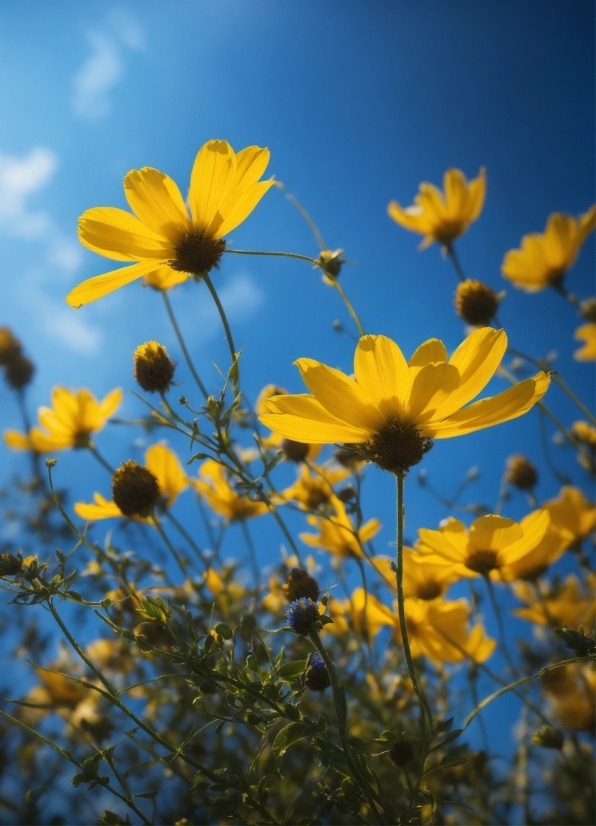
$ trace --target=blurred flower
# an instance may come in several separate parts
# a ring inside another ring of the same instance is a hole
[[[322,691],[331,686],[331,679],[328,671],[322,658],[319,654],[313,654],[310,664],[305,673],[304,683],[310,690],[323,692]]]
[[[333,485],[341,481],[350,475],[350,471],[344,468],[335,468],[327,466],[309,466],[302,464],[299,470],[299,476],[294,484],[280,492],[275,502],[292,501],[297,503],[301,510],[310,511],[315,511],[322,507],[327,506],[330,500],[334,495]]]
[[[277,433],[270,433],[270,435],[259,439],[261,443],[266,449],[281,449],[284,453],[285,458],[291,461],[314,461],[320,452],[321,446],[317,444],[308,444],[285,438]],[[267,405],[268,400],[274,396],[287,395],[286,390],[273,384],[269,384],[262,389],[258,397],[255,407],[258,416],[261,417],[269,412]]]
[[[517,583],[512,586],[515,596],[527,606],[516,609],[511,613],[520,618],[536,624],[558,628],[565,625],[571,628],[576,628],[581,624],[591,627],[596,611],[596,604],[594,600],[594,589],[596,585],[596,576],[592,575],[588,576],[586,584],[587,590],[581,586],[577,577],[571,574],[567,576],[562,584],[546,594],[540,593],[526,583]]]
[[[263,502],[253,501],[246,495],[238,494],[231,485],[228,472],[216,460],[208,459],[201,466],[199,470],[199,479],[191,478],[190,482],[196,491],[209,505],[214,511],[230,521],[238,521],[259,516],[268,512],[268,506]]]
[[[443,245],[448,246],[468,229],[469,225],[479,217],[485,200],[486,184],[485,170],[481,168],[478,177],[469,182],[459,169],[449,169],[445,172],[443,181],[444,193],[431,183],[425,182],[421,183],[413,205],[404,209],[394,200],[388,206],[388,215],[402,227],[425,236],[419,248],[424,249],[436,241]]]
[[[519,523],[507,518],[495,515],[482,516],[475,520],[468,530],[462,521],[449,517],[438,530],[422,529],[418,531],[420,539],[417,546],[419,552],[426,555],[429,562],[449,566],[453,574],[462,577],[489,576],[493,579],[502,579],[502,571],[533,552],[543,540],[551,518],[546,510],[537,510],[527,516]]]
[[[170,507],[178,496],[182,492],[190,485],[190,481],[184,472],[177,456],[165,443],[158,443],[148,448],[145,454],[145,469],[156,479],[158,488],[158,497],[162,498],[161,504],[165,507]],[[93,503],[77,502],[74,506],[75,513],[80,517],[88,521],[128,516],[133,516],[137,518],[145,518],[143,514],[125,514],[115,501],[106,500],[101,494],[95,492]]]
[[[223,569],[221,573],[211,566],[204,574],[205,584],[215,598],[219,597],[230,598],[239,602],[245,595],[245,589],[233,579],[234,571],[232,568]]]
[[[546,691],[551,697],[554,715],[564,726],[576,731],[586,731],[593,734],[596,714],[596,673],[591,663],[577,663],[571,665],[567,665],[547,673],[543,678],[543,684]]]
[[[551,380],[543,371],[494,396],[465,407],[488,383],[497,369],[507,346],[505,331],[482,327],[468,336],[447,362],[447,352],[442,342],[432,339],[422,344],[407,363],[397,344],[385,336],[363,336],[358,343],[355,355],[355,379],[312,359],[302,357],[296,363],[311,394],[274,396],[267,401],[269,413],[259,418],[265,425],[285,437],[307,442],[352,444],[359,458],[364,458],[393,473],[403,473],[420,461],[432,445],[432,440],[462,435],[513,419],[528,411],[546,392]]]
[[[327,250],[322,250],[319,255],[317,261],[320,268],[323,272],[322,281],[331,286],[332,286],[335,279],[339,277],[342,265],[348,262],[341,257],[344,251],[343,249],[337,249],[333,251]]]
[[[145,392],[154,392],[165,393],[169,388],[174,375],[175,365],[168,355],[166,348],[157,342],[149,341],[136,348],[133,358],[135,379]]]
[[[507,467],[505,478],[508,483],[523,491],[532,490],[536,485],[538,481],[538,474],[535,465],[529,461],[526,457],[520,454],[516,454],[509,457],[506,462]]]
[[[5,326],[0,326],[0,366],[6,367],[13,361],[21,355],[22,349],[22,345],[19,339],[14,335],[9,327]]]
[[[108,420],[119,407],[122,400],[123,392],[119,387],[109,393],[100,401],[87,389],[71,391],[64,387],[56,386],[52,392],[52,408],[40,407],[38,411],[38,420],[44,430],[34,426],[27,435],[15,430],[5,430],[4,440],[8,447],[17,450],[33,450],[39,453],[44,453],[73,448],[86,448],[91,444],[90,435],[102,430]]]
[[[128,517],[146,517],[150,515],[160,495],[159,485],[156,476],[147,468],[132,459],[121,464],[116,470],[112,478],[112,493],[114,502],[123,514]]]
[[[596,447],[596,428],[584,421],[573,422],[571,429],[573,436],[583,444],[592,448]]]
[[[458,578],[450,567],[443,564],[435,564],[412,548],[404,547],[403,578],[404,597],[414,597],[424,600],[431,600],[443,596],[453,582],[455,582]],[[393,585],[395,590],[395,575],[392,574],[394,580]]]
[[[557,499],[551,499],[544,503],[544,507],[550,514],[552,528],[567,530],[571,534],[570,547],[579,544],[593,532],[596,527],[596,505],[589,501],[578,488],[571,486],[564,486],[561,490]]]
[[[35,372],[35,364],[28,358],[20,354],[10,360],[5,366],[5,378],[8,385],[13,389],[20,390],[29,384]]]
[[[457,285],[455,293],[455,304],[457,315],[468,324],[475,326],[488,326],[498,310],[500,301],[504,296],[504,294],[499,295],[491,288],[480,281],[471,279],[467,279]]]
[[[174,181],[166,175],[150,167],[129,171],[124,180],[124,192],[133,214],[117,208],[100,207],[87,210],[79,220],[79,239],[84,246],[100,255],[120,261],[136,261],[132,265],[86,280],[72,290],[66,300],[73,308],[87,304],[143,276],[152,287],[165,290],[187,280],[190,276],[208,272],[217,265],[226,247],[223,237],[246,219],[269,188],[273,185],[273,181],[259,181],[269,161],[269,151],[252,145],[236,154],[226,141],[212,140],[204,144],[197,154],[191,175],[189,195],[190,217],[180,191]]]
[[[318,534],[301,533],[300,537],[303,542],[312,547],[322,548],[339,557],[364,557],[361,546],[372,539],[382,527],[378,519],[370,519],[357,530],[356,529],[347,513],[344,504],[334,495],[329,501],[334,511],[332,515],[322,517],[311,515],[307,517],[308,524],[318,529]]]
[[[584,361],[592,361],[596,360],[596,323],[587,323],[577,328],[574,336],[575,340],[584,341],[584,345],[575,351],[573,355],[575,360]]]
[[[511,250],[506,253],[501,267],[502,275],[517,287],[528,292],[537,292],[549,286],[560,287],[567,271],[574,263],[583,244],[596,225],[596,205],[577,219],[567,214],[554,213],[549,217],[544,234],[534,233],[526,235],[522,238],[521,249]]]

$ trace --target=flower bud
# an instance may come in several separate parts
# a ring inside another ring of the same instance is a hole
[[[536,485],[538,481],[538,475],[536,467],[525,457],[521,454],[517,454],[507,458],[507,469],[505,475],[505,480],[520,490],[525,491],[532,490]]]
[[[3,325],[0,329],[0,366],[5,366],[20,355],[22,350],[22,346],[20,342],[13,334],[9,327]]]
[[[154,341],[150,341],[138,346],[133,355],[135,379],[145,392],[154,392],[165,393],[169,388],[174,375],[175,365],[168,355],[165,347]]]
[[[317,654],[314,654],[308,667],[305,674],[305,685],[310,689],[314,691],[323,691],[331,685],[331,679],[327,668],[321,656]]]
[[[132,460],[122,463],[112,477],[112,493],[114,502],[125,516],[131,517],[138,516],[147,517],[160,495],[159,485],[156,477],[145,467]]]
[[[282,587],[288,601],[293,602],[301,598],[306,598],[316,602],[319,596],[319,588],[318,583],[314,578],[310,576],[306,570],[297,568],[293,568],[290,572],[286,582]]]
[[[498,310],[500,297],[488,286],[477,280],[468,279],[459,284],[455,293],[455,305],[458,316],[467,323],[474,326],[487,326]]]
[[[344,251],[343,249],[338,249],[334,251],[326,250],[322,250],[317,260],[318,265],[323,271],[325,275],[329,279],[336,279],[340,273],[342,264],[347,263],[341,257]]]
[[[35,371],[35,366],[31,360],[19,354],[9,362],[5,367],[5,375],[8,385],[14,389],[19,390],[26,386],[30,382]]]
[[[543,748],[561,750],[564,743],[564,736],[559,730],[549,725],[545,724],[532,735],[532,742]]]
[[[413,749],[411,743],[407,740],[397,740],[392,746],[389,753],[392,761],[399,766],[404,766],[412,760],[414,755]]]

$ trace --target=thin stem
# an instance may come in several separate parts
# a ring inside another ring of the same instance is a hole
[[[445,246],[447,253],[453,264],[456,272],[460,281],[464,282],[466,279],[465,275],[463,271],[454,247],[452,243]]]
[[[24,388],[20,388],[16,390],[17,401],[23,422],[24,429],[27,435],[29,435],[31,428],[31,424],[25,401],[25,397]],[[30,450],[33,475],[36,482],[41,479],[40,468],[39,469],[40,454],[34,450]]]
[[[188,576],[186,568],[180,556],[163,530],[160,523],[154,513],[150,513],[150,520],[154,525],[163,541],[175,560],[185,578]]]
[[[218,295],[207,272],[201,275],[217,307],[225,332],[231,358],[232,364],[235,368],[235,377],[234,384],[236,388],[239,381],[239,368],[237,360],[237,352],[235,348],[231,332],[225,312]]]
[[[166,518],[170,521],[186,541],[203,564],[206,569],[209,567],[203,553],[183,526],[173,514],[168,509],[165,514]]]
[[[357,327],[360,336],[364,336],[365,334],[364,330],[358,317],[351,303],[347,297],[337,278],[332,277],[327,273],[325,273],[342,298],[349,312]]]
[[[169,318],[182,351],[186,362],[193,377],[203,396],[207,399],[208,393],[199,376],[195,368],[187,349],[182,335],[177,323],[168,297],[166,291],[162,291],[162,295]]]
[[[255,608],[258,601],[258,597],[260,586],[260,572],[256,556],[254,545],[250,536],[246,520],[240,520],[240,524],[243,535],[249,554],[255,582]]]
[[[311,230],[317,243],[322,251],[326,250],[327,248],[321,234],[312,218],[297,198],[290,193],[286,193],[286,197],[299,211]]]
[[[88,446],[89,450],[103,467],[112,475],[115,473],[114,469],[109,464],[101,455],[98,451],[94,444],[95,443],[90,442]]]
[[[399,620],[403,646],[408,669],[413,688],[421,703],[423,728],[425,725],[425,714],[428,723],[429,735],[433,732],[432,714],[425,696],[418,683],[409,643],[405,611],[405,603],[403,587],[403,558],[405,513],[404,504],[404,473],[396,473],[396,480],[396,580]]]
[[[510,671],[515,678],[517,671],[511,659],[506,643],[506,638],[501,615],[497,602],[493,584],[488,573],[483,575],[487,588],[492,608],[496,618],[501,646],[505,658]]]
[[[592,413],[567,385],[557,372],[551,372],[551,380],[562,389],[590,421],[596,427],[596,418]],[[539,361],[528,356],[522,352],[508,346],[506,351],[532,364],[542,370],[544,370],[544,366]]]

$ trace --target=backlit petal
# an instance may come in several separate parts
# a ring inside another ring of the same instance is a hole
[[[436,338],[430,339],[422,343],[414,352],[408,362],[409,368],[421,368],[427,364],[441,362],[446,362],[448,359],[448,354],[443,342]]]
[[[444,188],[447,213],[450,218],[460,218],[465,215],[467,200],[467,181],[461,170],[457,169],[448,169],[444,175]]]
[[[159,260],[166,260],[174,257],[173,247],[166,237],[154,232],[137,218],[124,210],[110,207],[98,207],[85,211],[79,219],[78,228],[79,239],[85,247],[108,258],[124,261],[132,261],[148,259]]]
[[[350,426],[329,414],[316,399],[306,394],[275,397],[268,401],[269,408],[276,411],[259,417],[260,421],[271,430],[287,438],[302,442],[318,444],[333,443],[360,443],[367,440],[370,434],[367,430]]]
[[[71,307],[78,308],[94,301],[146,275],[155,269],[155,261],[140,261],[140,262],[85,280],[78,285],[67,295],[66,300]]]
[[[506,564],[512,564],[528,554],[543,540],[549,526],[550,520],[550,515],[547,509],[543,509],[532,512],[521,521],[520,525],[523,535],[516,541],[509,544],[509,547],[505,548],[502,557],[502,561]]]
[[[207,234],[219,239],[234,229],[248,217],[268,190],[274,185],[275,181],[271,180],[257,183],[239,193],[235,200],[227,198],[208,228]]]
[[[124,179],[124,191],[128,202],[135,215],[148,227],[160,236],[165,236],[172,244],[176,244],[183,233],[190,229],[190,220],[180,190],[174,181],[162,172],[149,167],[144,167],[140,170],[131,170]]]
[[[94,503],[85,503],[79,502],[74,504],[74,511],[79,517],[87,521],[94,521],[103,519],[119,517],[124,518],[123,514],[115,503],[106,499],[100,493],[94,493]]]
[[[413,381],[409,400],[405,412],[406,419],[416,423],[422,423],[434,413],[443,400],[457,388],[460,380],[459,372],[453,365],[445,362],[440,362],[436,364],[427,364],[418,372]]]
[[[470,551],[501,551],[518,540],[523,539],[523,531],[518,523],[510,519],[496,515],[486,515],[475,520],[470,528]]]
[[[233,181],[236,168],[236,157],[230,145],[226,141],[212,140],[202,146],[197,155],[192,169],[189,194],[189,200],[194,228],[200,230],[205,231],[215,216],[225,196]]]
[[[417,207],[402,208],[396,201],[391,201],[388,206],[387,211],[389,216],[399,225],[411,231],[425,233],[427,229],[420,229],[421,225],[421,209]]]
[[[155,476],[158,482],[160,493],[168,498],[168,507],[173,503],[179,494],[189,486],[189,480],[183,470],[177,455],[164,444],[156,444],[148,448],[145,454],[145,465]]]
[[[3,439],[7,447],[14,450],[31,450],[32,446],[29,438],[26,434],[16,430],[8,429],[4,431]]]
[[[410,381],[408,367],[404,357],[397,344],[385,336],[366,335],[360,338],[355,352],[354,367],[357,382],[375,403],[382,415],[386,418],[394,417],[401,418],[403,406],[408,398],[410,390]]]
[[[355,381],[349,378],[340,371],[309,358],[300,358],[295,363],[299,369],[304,382],[318,402],[334,417],[356,428],[367,430],[371,432],[381,429],[386,421],[366,391]]]
[[[99,404],[99,410],[101,415],[104,420],[109,418],[119,407],[123,398],[123,392],[121,388],[116,388],[105,396],[103,400]]]
[[[482,210],[484,204],[486,192],[486,178],[485,169],[481,167],[478,177],[470,181],[468,189],[467,221],[471,223],[478,218]]]

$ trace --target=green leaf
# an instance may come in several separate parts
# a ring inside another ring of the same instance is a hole
[[[313,732],[310,724],[303,722],[292,722],[280,730],[276,736],[272,746],[272,752],[276,758],[282,757],[290,746],[304,739]]]
[[[319,616],[319,620],[318,620],[321,624],[323,626],[327,624],[334,623],[334,621],[330,616],[323,614]]]
[[[299,660],[297,661],[289,662],[279,666],[277,670],[280,678],[289,682],[291,682],[295,680],[304,673],[306,666],[306,660]]]
[[[441,734],[441,733],[449,731],[453,722],[454,718],[451,717],[447,719],[438,723],[436,729],[437,734]]]

